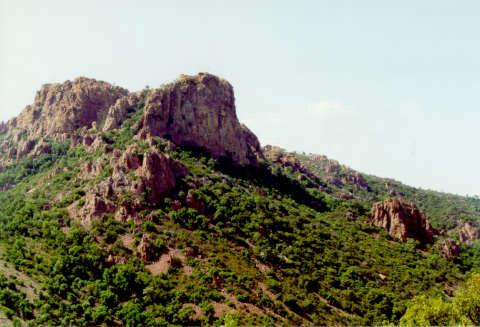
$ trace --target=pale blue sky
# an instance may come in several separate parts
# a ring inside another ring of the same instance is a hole
[[[180,74],[207,71],[225,77],[235,86],[238,115],[259,137],[262,144],[274,144],[293,150],[325,154],[361,171],[400,180],[411,185],[463,194],[480,194],[480,159],[478,130],[480,121],[480,1],[384,1],[145,1],[52,1],[0,0],[0,120],[11,118],[32,102],[35,92],[43,83],[64,81],[81,75],[109,81],[135,91],[149,85],[153,87],[172,80]]]

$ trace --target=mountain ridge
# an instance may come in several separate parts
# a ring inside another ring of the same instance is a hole
[[[184,77],[161,88],[132,93],[106,84],[92,85],[90,80],[79,80],[88,86],[84,89],[66,84],[62,94],[44,92],[37,105],[29,108],[27,117],[42,117],[41,109],[58,115],[70,125],[66,133],[51,116],[35,122],[32,128],[16,121],[0,132],[0,252],[8,270],[0,268],[0,289],[11,301],[0,300],[0,309],[10,321],[40,325],[77,325],[156,326],[179,325],[376,325],[401,322],[420,297],[429,295],[453,296],[480,263],[475,201],[437,196],[396,183],[357,172],[323,156],[307,156],[271,146],[261,148],[257,137],[238,122],[232,86],[227,82],[208,73]],[[4,274],[13,269],[37,283],[34,296],[26,296],[22,283]],[[85,117],[67,114],[79,111],[78,105],[102,109]],[[442,230],[439,235],[430,235],[429,219]],[[104,90],[113,90],[113,94],[103,101]]]

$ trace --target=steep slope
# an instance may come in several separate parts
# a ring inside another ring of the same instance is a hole
[[[402,242],[370,223],[371,201],[337,196],[338,190],[292,155],[280,160],[266,154],[265,162],[256,137],[239,123],[236,117],[232,87],[220,78],[206,74],[181,79],[160,89],[121,94],[116,101],[101,106],[105,116],[73,123],[79,128],[71,132],[36,134],[41,128],[25,126],[23,136],[19,136],[10,121],[0,132],[2,167],[0,178],[0,242],[6,249],[2,259],[38,284],[35,298],[27,297],[19,281],[8,276],[0,278],[0,291],[10,296],[0,297],[0,309],[10,321],[16,319],[36,325],[93,325],[142,326],[236,324],[245,325],[356,325],[397,323],[405,312],[410,300],[416,295],[450,293],[480,259],[458,257],[452,262],[443,257],[435,246],[422,247],[412,239]],[[35,146],[20,156],[9,155],[30,137]],[[34,151],[41,143],[43,151]],[[52,103],[49,108],[63,108]],[[57,109],[61,115],[67,109]]]

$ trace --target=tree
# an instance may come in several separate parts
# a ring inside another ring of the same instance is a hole
[[[429,298],[424,295],[416,297],[412,302],[404,315],[401,319],[400,324],[406,326],[416,326],[420,325],[425,326],[448,325],[480,325],[480,273],[476,273],[471,276],[464,288],[457,291],[453,298],[447,298],[437,297]]]

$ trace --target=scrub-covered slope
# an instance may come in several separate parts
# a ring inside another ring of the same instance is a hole
[[[237,121],[232,85],[209,73],[185,77],[159,88],[133,93],[106,83],[83,78],[57,85],[45,85],[34,102],[20,117],[36,117],[11,120],[0,127],[0,253],[4,262],[0,275],[0,309],[6,322],[18,321],[35,325],[80,325],[149,326],[214,324],[265,325],[347,325],[398,323],[413,298],[418,295],[450,295],[465,279],[465,275],[480,261],[470,249],[453,259],[443,254],[437,243],[445,237],[437,233],[424,243],[407,232],[403,240],[376,224],[369,199],[339,196],[313,169],[273,158],[261,148],[255,135]],[[412,205],[399,200],[398,209],[390,210],[388,200],[381,221],[405,221],[404,229],[413,218],[415,229],[427,229],[427,219]],[[467,247],[474,250],[477,241],[472,240]],[[53,122],[64,121],[69,127]]]

